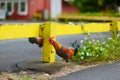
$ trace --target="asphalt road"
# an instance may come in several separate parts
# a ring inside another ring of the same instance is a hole
[[[17,68],[15,66],[15,64],[26,60],[32,60],[41,59],[41,52],[40,48],[39,48],[35,45],[30,44],[27,39],[19,39],[17,40],[10,40],[0,41],[0,70],[6,70],[10,71],[14,69],[13,67]]]
[[[64,77],[58,78],[55,80],[120,80],[120,62],[115,63],[106,65],[104,65],[100,66],[87,69],[83,70],[73,73],[70,74]]]
[[[4,70],[11,71],[17,70],[16,68],[16,64],[17,64],[24,61],[28,61],[41,60],[42,54],[42,49],[40,48],[35,44],[30,44],[28,41],[28,39],[16,39],[12,40],[1,40],[0,43],[0,71]],[[69,35],[65,36],[61,36],[57,37],[57,41],[59,41],[63,46],[68,47],[69,45],[69,43],[71,43],[76,40],[80,41],[81,40],[85,39],[86,36],[84,35]],[[93,37],[93,39],[101,39],[101,41],[104,41],[106,37],[108,37],[111,35],[108,33],[105,33],[101,34],[94,34],[90,37]],[[59,59],[58,55],[57,57],[56,55],[57,59]],[[104,36],[104,38],[102,37],[100,36]]]

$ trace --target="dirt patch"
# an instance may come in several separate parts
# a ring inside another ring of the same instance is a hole
[[[53,78],[65,76],[73,72],[79,71],[85,69],[97,66],[95,65],[79,65],[67,66],[67,65],[59,71],[54,74],[50,75],[49,79],[50,78]]]
[[[40,68],[37,67],[39,66],[35,66],[31,65],[32,67],[29,67],[29,69],[31,68],[31,70],[28,70],[27,68],[25,69],[24,67],[24,71],[22,71],[15,73],[11,73],[7,72],[1,73],[0,78],[0,80],[43,80],[56,79],[54,78],[65,76],[73,72],[74,72],[85,69],[90,68],[95,66],[97,66],[93,64],[85,65],[80,65],[68,63],[63,62],[61,63],[62,62],[50,65],[48,63],[46,66],[46,64]],[[33,68],[34,67],[36,68]]]

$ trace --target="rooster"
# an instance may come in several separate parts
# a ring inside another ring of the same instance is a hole
[[[34,37],[32,37],[28,39],[30,43],[34,44],[32,43],[34,43],[38,45],[40,47],[44,46],[43,45],[43,38],[42,37],[38,39]]]
[[[74,48],[68,48],[64,47],[58,42],[53,39],[53,37],[50,37],[48,40],[51,45],[53,45],[54,49],[55,47],[56,54],[60,57],[64,59],[62,60],[65,60],[67,62],[72,59],[73,55],[74,57],[76,53],[77,53],[79,45],[78,45],[77,41],[74,42],[70,45]],[[38,45],[40,46],[38,47],[42,47],[43,45],[43,38],[42,37],[38,39],[34,37],[30,37],[32,38],[29,38],[29,42],[33,44],[34,43]]]
[[[72,58],[77,52],[77,47],[74,49],[70,48],[70,49],[62,46],[60,43],[52,39],[54,38],[50,37],[49,40],[49,42],[52,46],[53,44],[54,49],[55,47],[56,54],[62,58],[67,62],[72,59]]]

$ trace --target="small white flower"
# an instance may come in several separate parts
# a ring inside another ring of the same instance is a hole
[[[108,40],[112,40],[111,36],[110,38],[109,36]]]
[[[73,49],[73,50],[75,49],[71,46],[70,45],[69,49]]]
[[[102,42],[102,44],[105,44],[105,42]]]
[[[95,56],[95,54],[92,54],[92,56]]]
[[[89,52],[87,52],[86,55],[89,56]]]
[[[86,40],[89,38],[85,37],[85,41]]]
[[[119,38],[120,34],[117,34],[117,38],[118,36]]]
[[[106,43],[106,47],[109,47],[108,43],[107,45]]]
[[[92,41],[95,42],[95,40]]]
[[[99,40],[97,40],[97,43],[99,43]]]
[[[67,24],[76,25],[74,23],[70,22]]]
[[[85,49],[86,49],[86,47],[82,48]]]
[[[81,52],[82,55],[85,55],[83,54],[85,53]]]
[[[84,58],[82,55],[81,57],[82,61]]]
[[[100,47],[100,51],[103,51],[102,47],[101,49]]]
[[[93,43],[89,41],[89,44]]]
[[[96,55],[96,57],[99,57],[99,55]]]
[[[83,40],[81,40],[80,43],[83,43]]]
[[[90,35],[90,33],[86,34],[89,35]]]

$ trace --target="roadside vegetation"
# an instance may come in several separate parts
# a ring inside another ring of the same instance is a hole
[[[70,22],[68,21],[76,22],[80,22],[78,21],[83,22],[110,22],[115,19],[116,20],[120,20],[119,16],[120,18],[120,13],[116,12],[118,13],[108,13],[94,12],[83,12],[83,13],[69,14],[65,13],[57,16],[57,19],[61,22]]]
[[[96,12],[83,12],[79,13],[69,14],[65,13],[58,16],[97,16],[100,17],[98,16],[102,17],[101,16],[114,17],[120,17],[120,13],[116,12],[118,13],[108,13]]]
[[[111,37],[106,40],[108,41],[101,41],[92,39],[89,34],[88,34],[86,38],[83,40],[81,40],[79,51],[77,53],[73,58],[72,62],[79,63],[87,63],[85,62],[90,63],[100,63],[98,62],[102,63],[105,63],[113,61],[119,61],[120,59],[120,36],[119,36],[115,39],[111,38]]]
[[[119,6],[120,1],[118,0],[113,0],[115,1],[111,0],[67,0],[69,4],[75,6],[78,10],[79,11],[75,14],[76,13],[72,14],[68,13],[64,13],[58,16],[57,18],[58,20],[64,22],[64,21],[66,22],[73,21],[77,22],[76,21],[112,21],[108,19],[109,20],[106,20],[106,16],[107,18],[112,17],[116,17],[114,18],[118,17],[116,18],[120,17],[120,4]],[[99,20],[99,17],[102,17],[102,20],[101,19]],[[95,19],[91,18],[94,16]]]
[[[68,2],[72,5],[76,6],[79,10],[81,12],[102,12],[113,13],[118,12],[118,8],[120,5],[119,6],[120,1],[118,0],[113,0],[115,1],[111,0],[68,0]]]
[[[82,13],[76,14],[80,16],[80,15],[87,16],[102,16],[115,17],[120,17],[120,13],[116,12],[117,13],[104,13],[100,12],[102,13],[98,12],[91,12],[93,13],[89,12],[84,12],[86,13]]]

